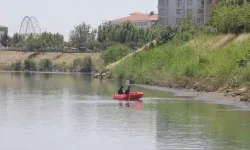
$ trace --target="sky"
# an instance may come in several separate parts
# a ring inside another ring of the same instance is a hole
[[[1,7],[0,12],[0,25],[7,26],[9,29],[9,35],[13,35],[13,33],[19,32],[20,25],[22,20],[25,16],[35,16],[39,22],[42,31],[53,32],[53,33],[58,32],[64,35],[66,41],[68,41],[68,35],[70,31],[74,28],[74,26],[84,22],[90,25],[95,28],[105,20],[110,20],[126,16],[133,12],[137,12],[148,13],[151,11],[157,12],[157,0],[1,0],[0,5],[5,7]]]

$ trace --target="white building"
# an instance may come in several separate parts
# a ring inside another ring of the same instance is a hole
[[[1,35],[5,33],[6,31],[8,34],[8,27],[2,26],[0,24],[0,38],[1,36]]]
[[[6,31],[8,34],[8,27],[2,26],[0,24],[0,38],[1,40],[1,35],[3,35]],[[2,46],[0,42],[0,47],[2,47]]]
[[[137,27],[142,28],[150,28],[155,25],[156,25],[158,19],[158,15],[153,12],[149,13],[151,14],[146,14],[138,12],[134,12],[134,13],[129,14],[129,16],[124,17],[109,21],[113,24],[119,24],[124,22],[125,21],[130,21],[136,25]]]
[[[162,26],[177,26],[181,19],[189,14],[191,15],[193,21],[196,25],[203,24],[207,23],[209,19],[211,8],[215,6],[213,5],[219,1],[217,0],[158,0],[158,15],[159,13],[158,20],[158,24]]]

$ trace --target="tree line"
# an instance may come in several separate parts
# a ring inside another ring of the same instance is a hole
[[[154,35],[151,29],[144,29],[138,28],[131,22],[128,21],[118,25],[114,25],[110,23],[104,23],[99,25],[98,29],[93,28],[88,24],[84,22],[75,26],[69,33],[69,42],[65,42],[62,34],[58,33],[44,32],[40,35],[36,35],[30,34],[26,36],[15,33],[11,38],[6,32],[1,37],[1,44],[5,47],[10,47],[18,49],[23,48],[28,51],[35,50],[45,50],[52,51],[53,49],[62,50],[66,48],[70,48],[74,50],[78,49],[80,51],[92,51],[98,52],[107,49],[107,47],[116,45],[117,44],[125,44],[132,48],[136,48],[148,42],[153,39]]]
[[[185,21],[187,18],[183,19],[186,24],[181,24],[176,27],[162,27],[156,26],[149,29],[139,28],[129,21],[119,24],[114,24],[107,22],[100,24],[97,29],[93,28],[87,23],[83,22],[75,26],[69,33],[69,42],[65,42],[62,34],[56,33],[45,32],[40,35],[33,35],[31,34],[27,37],[16,33],[11,37],[6,33],[1,36],[1,43],[4,47],[23,48],[26,50],[59,51],[68,50],[83,52],[99,52],[107,49],[108,47],[122,44],[132,49],[136,49],[154,40],[158,40],[160,44],[168,41],[177,34],[180,38],[187,39],[202,28],[208,30],[212,28],[218,33],[232,33],[239,34],[245,32],[250,32],[250,0],[221,0],[212,10],[209,23],[204,26],[198,28],[192,23]],[[190,30],[190,32],[183,32],[185,28]]]

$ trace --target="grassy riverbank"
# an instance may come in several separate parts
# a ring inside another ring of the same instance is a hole
[[[192,88],[199,91],[210,91],[208,92],[223,90],[234,95],[248,95],[250,87],[250,64],[249,66],[250,58],[250,34],[243,34],[238,36],[231,34],[226,35],[201,35],[188,42],[185,42],[177,40],[173,40],[163,45],[157,46],[153,49],[141,51],[130,56],[118,63],[112,70],[114,77],[119,78],[130,79],[138,83],[162,86],[182,88]]]
[[[71,53],[51,52],[27,52],[7,51],[0,51],[0,69],[3,70],[11,70],[15,69],[13,68],[16,63],[21,62],[22,64],[22,68],[23,70],[23,65],[25,60],[30,60],[34,61],[37,67],[38,67],[40,61],[46,59],[50,60],[52,63],[53,70],[59,71],[63,71],[75,69],[82,67],[77,64],[77,59],[80,64],[79,60],[83,60],[84,58],[89,57],[91,58],[92,68],[100,69],[101,68],[103,63],[101,59],[100,58],[100,54],[98,53]]]

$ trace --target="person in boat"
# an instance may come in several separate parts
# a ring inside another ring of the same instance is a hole
[[[125,94],[129,94],[130,92],[130,87],[129,85],[125,92]]]
[[[122,85],[118,91],[118,94],[123,94],[123,87]]]

